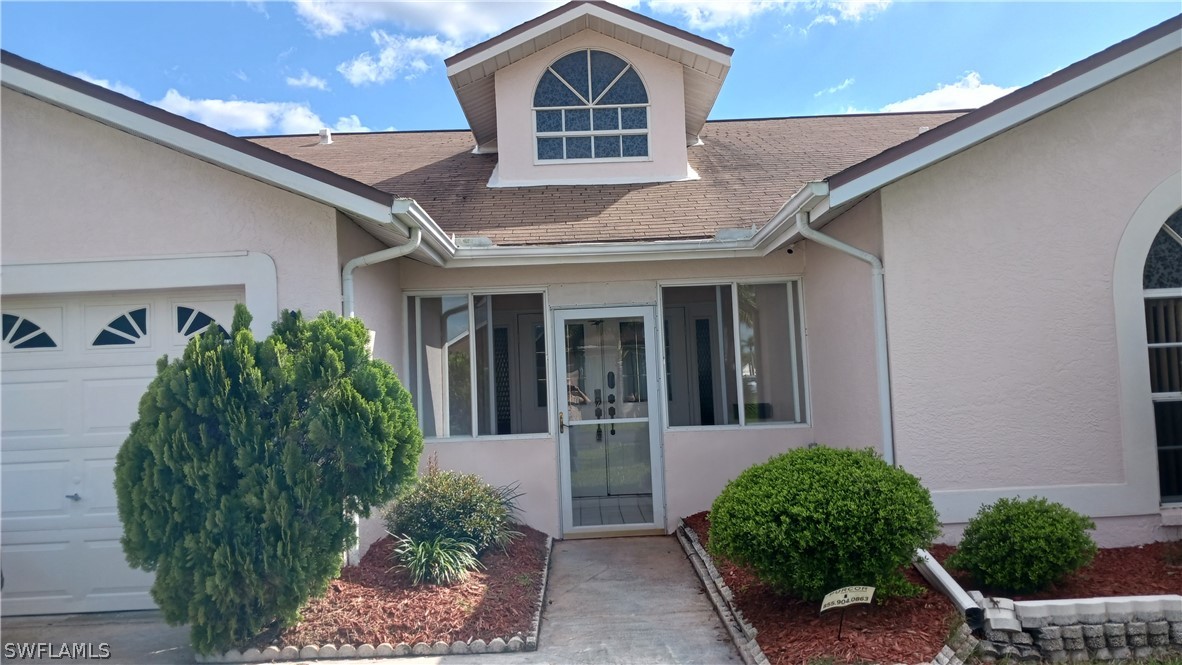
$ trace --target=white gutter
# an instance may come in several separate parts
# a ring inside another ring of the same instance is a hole
[[[387,261],[410,254],[420,247],[422,236],[422,230],[418,223],[407,223],[409,230],[408,242],[404,244],[357,257],[347,262],[342,270],[342,311],[345,317],[355,317],[354,307],[355,303],[353,273],[357,268]],[[394,202],[391,212],[392,222],[400,215],[406,215],[413,201],[408,199],[401,199]]]
[[[810,210],[802,207],[795,215],[795,232],[804,238],[841,252],[869,264],[871,268],[876,366],[884,460],[892,466],[896,463],[894,449],[885,306],[884,271],[882,262],[878,257],[820,232],[810,227]],[[828,193],[828,184],[824,182],[812,182],[801,191],[810,190],[814,196],[822,196]]]

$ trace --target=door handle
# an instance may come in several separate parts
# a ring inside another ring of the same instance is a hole
[[[81,500],[81,496],[77,493],[72,493],[74,494],[65,495],[65,498],[69,499],[72,501],[76,502]]]
[[[560,434],[565,432],[564,411],[560,411],[558,415],[558,420]]]

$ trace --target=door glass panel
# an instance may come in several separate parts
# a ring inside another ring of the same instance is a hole
[[[568,320],[565,326],[566,413],[568,424],[564,445],[568,446],[570,465],[569,486],[574,527],[649,524],[653,522],[653,490],[649,412],[649,394],[645,324],[643,317]]]

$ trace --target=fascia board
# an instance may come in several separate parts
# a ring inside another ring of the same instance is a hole
[[[613,13],[591,4],[584,4],[521,33],[491,49],[474,54],[447,67],[446,73],[449,78],[458,73],[495,57],[498,53],[502,53],[534,39],[575,19],[588,15],[592,15],[607,21],[702,57],[710,59],[729,67],[731,63],[731,57],[685,39],[653,28],[627,17]]]
[[[1,77],[4,86],[90,118],[107,125],[229,170],[338,209],[348,214],[385,224],[393,224],[400,233],[410,235],[405,223],[394,220],[388,205],[359,196],[310,177],[297,173],[144,116],[4,64]]]
[[[830,194],[831,205],[835,207],[862,196],[975,145],[1165,56],[1179,48],[1180,31],[1175,31],[1144,46],[1125,54],[980,122],[851,181],[833,188]]]

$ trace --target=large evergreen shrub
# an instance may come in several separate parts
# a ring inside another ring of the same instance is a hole
[[[423,442],[409,396],[387,364],[369,357],[365,325],[326,313],[311,321],[285,311],[268,339],[256,342],[249,329],[250,315],[238,305],[229,339],[214,331],[191,340],[180,359],[158,361],[158,374],[139,403],[139,416],[117,456],[115,472],[119,515],[124,525],[123,547],[130,565],[157,573],[151,592],[169,624],[191,623],[192,644],[198,652],[209,653],[249,639],[273,622],[291,623],[305,599],[323,592],[340,570],[342,552],[356,540],[351,515],[389,501],[415,473]]]
[[[709,547],[712,553],[751,567],[759,578],[778,591],[809,600],[819,600],[828,592],[850,585],[876,586],[878,599],[918,591],[902,577],[901,568],[910,562],[916,549],[928,546],[939,532],[938,518],[927,489],[911,474],[885,463],[872,451],[817,447],[794,450],[747,469],[728,485],[715,501],[710,513]]]
[[[1093,520],[1062,505],[1039,496],[1023,500],[1004,498],[983,507],[969,522],[958,550],[949,560],[949,566],[968,571],[978,583],[987,587],[1013,593],[1028,593],[1043,589],[1091,561],[1098,549],[1086,531],[1096,528]]]

